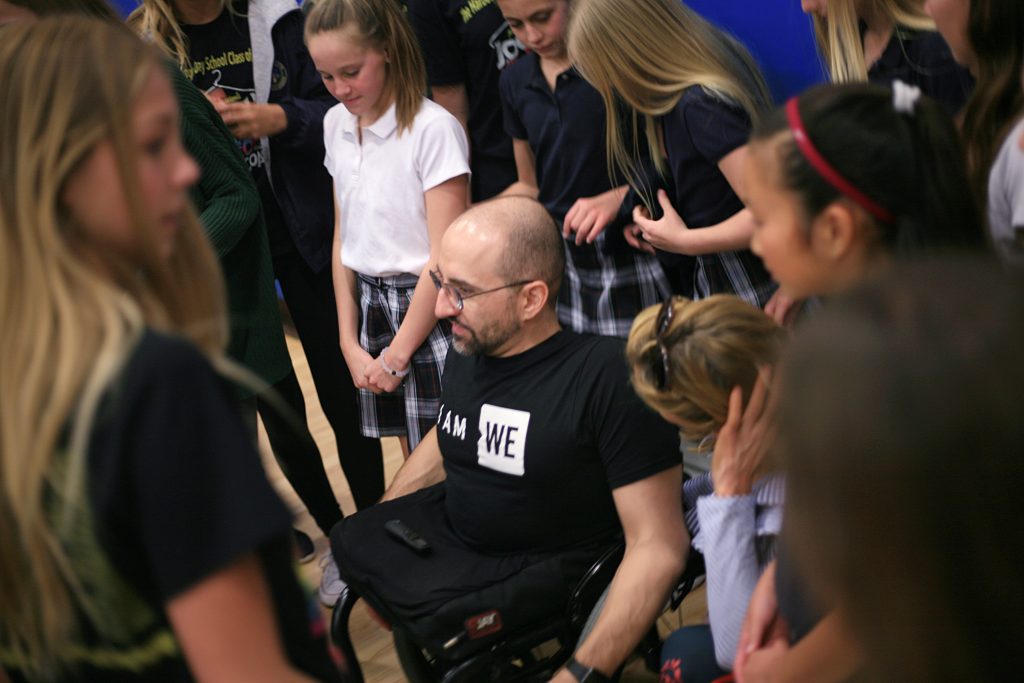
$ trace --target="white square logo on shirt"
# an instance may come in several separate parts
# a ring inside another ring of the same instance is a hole
[[[483,404],[480,411],[479,424],[480,437],[478,441],[478,464],[489,469],[516,476],[523,476],[525,469],[525,444],[530,416],[528,412]]]

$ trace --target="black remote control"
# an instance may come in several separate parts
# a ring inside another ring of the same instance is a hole
[[[423,537],[408,527],[405,523],[398,519],[393,519],[386,522],[384,526],[387,532],[394,538],[405,544],[419,554],[428,554],[431,550],[431,546]]]

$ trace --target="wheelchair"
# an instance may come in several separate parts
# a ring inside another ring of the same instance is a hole
[[[332,640],[345,657],[341,678],[344,683],[364,683],[363,674],[349,634],[349,619],[356,602],[363,597],[379,615],[391,624],[397,656],[407,679],[413,683],[527,683],[547,681],[573,654],[595,606],[610,583],[623,557],[625,547],[621,539],[605,551],[590,567],[571,592],[565,610],[547,621],[507,633],[481,650],[461,658],[447,657],[445,653],[429,652],[414,639],[410,632],[377,596],[361,596],[350,585],[344,588],[333,610],[330,627]],[[704,574],[703,557],[692,548],[687,566],[670,599],[670,607],[675,610]],[[652,671],[658,671],[661,643],[655,625],[638,644],[637,653]]]

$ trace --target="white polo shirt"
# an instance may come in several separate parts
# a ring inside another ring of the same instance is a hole
[[[424,192],[452,178],[469,172],[467,139],[460,123],[442,107],[424,97],[411,129],[399,135],[394,104],[373,124],[363,129],[362,145],[357,136],[357,118],[340,103],[329,110],[324,118],[325,166],[333,177],[335,196],[340,210],[343,265],[359,273],[374,277],[385,277],[405,273],[419,275],[429,258],[430,250]]]

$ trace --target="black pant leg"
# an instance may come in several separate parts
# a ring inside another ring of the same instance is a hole
[[[331,529],[343,516],[326,474],[320,452],[308,429],[303,396],[293,369],[288,375],[274,385],[272,389],[284,405],[279,406],[265,396],[257,396],[257,408],[267,433],[273,453],[282,471],[324,534],[328,535]]]
[[[315,274],[295,250],[288,253],[275,255],[274,261],[275,271],[305,353],[321,406],[335,434],[339,460],[358,509],[363,509],[376,503],[384,493],[384,474],[382,450],[378,439],[363,436],[361,432],[357,393],[340,349],[337,314],[330,268]]]

